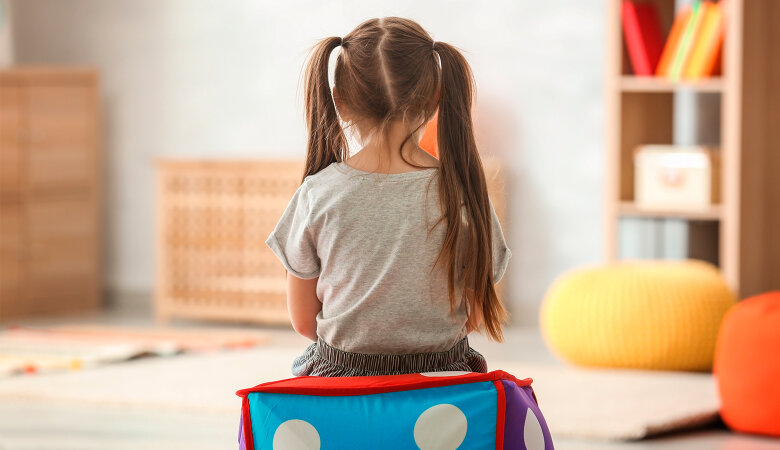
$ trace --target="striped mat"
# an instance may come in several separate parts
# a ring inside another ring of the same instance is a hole
[[[47,328],[13,326],[0,330],[0,377],[18,374],[27,374],[69,370],[76,370],[148,356],[170,356],[183,353],[198,353],[259,346],[270,342],[270,337],[263,332],[223,329],[195,328],[151,328],[97,325],[67,325]]]

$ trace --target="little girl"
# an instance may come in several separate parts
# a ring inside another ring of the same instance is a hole
[[[502,326],[508,316],[493,287],[503,275],[511,255],[487,192],[484,172],[474,137],[471,113],[473,85],[470,67],[459,51],[449,44],[435,41],[413,20],[393,17],[367,20],[343,38],[333,37],[322,40],[313,50],[306,69],[305,96],[308,142],[305,171],[301,184],[266,243],[286,267],[288,308],[295,331],[315,341],[291,366],[294,376],[365,376],[453,370],[487,372],[485,357],[469,346],[467,334],[482,327],[493,340],[503,341]],[[417,146],[422,129],[438,110],[438,160]],[[351,157],[342,121],[355,131],[364,148]],[[327,76],[330,53],[339,46],[340,50],[335,63],[335,84],[331,92]]]

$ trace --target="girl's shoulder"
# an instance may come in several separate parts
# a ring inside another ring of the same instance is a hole
[[[304,184],[314,184],[331,179],[339,175],[338,162],[333,162],[325,168],[314,174],[309,175],[304,178]]]
[[[316,173],[306,176],[299,188],[305,196],[316,201],[337,195],[345,186],[346,179],[345,175],[339,166],[341,163],[335,162]]]

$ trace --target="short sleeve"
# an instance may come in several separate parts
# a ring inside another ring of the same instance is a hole
[[[265,242],[279,259],[287,271],[298,278],[309,279],[318,277],[320,273],[320,260],[317,254],[316,241],[309,224],[311,210],[307,193],[307,186],[304,182],[296,191],[271,234]]]
[[[490,202],[490,206],[492,219],[492,242],[493,264],[493,273],[494,283],[499,283],[505,272],[512,254],[506,243],[500,222],[494,209],[492,202]]]

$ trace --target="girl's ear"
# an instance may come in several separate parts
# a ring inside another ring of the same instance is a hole
[[[334,85],[332,92],[333,97],[336,108],[338,113],[341,117],[343,121],[347,122],[351,122],[351,114],[348,108],[344,105],[342,100],[339,95],[337,87]]]

